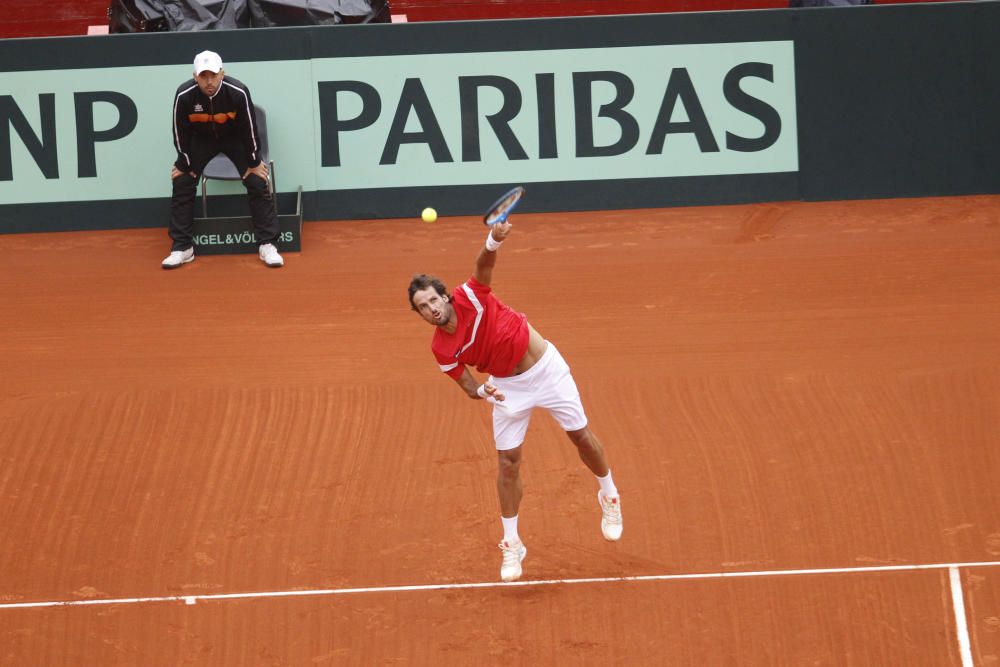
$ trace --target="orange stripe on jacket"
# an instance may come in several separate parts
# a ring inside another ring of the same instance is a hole
[[[193,123],[205,123],[214,122],[218,124],[224,124],[230,120],[236,119],[237,113],[234,111],[226,113],[220,113],[212,115],[208,114],[189,114],[188,120]]]

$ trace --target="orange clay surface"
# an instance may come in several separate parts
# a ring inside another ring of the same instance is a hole
[[[302,254],[287,254],[284,269],[268,270],[254,255],[204,256],[173,272],[158,268],[170,245],[163,229],[0,236],[0,360],[0,663],[16,665],[356,665],[401,664],[962,665],[949,564],[1000,562],[1000,197],[974,197],[519,215],[494,271],[494,288],[560,348],[573,370],[594,430],[603,439],[623,500],[626,532],[618,544],[601,539],[595,481],[549,416],[536,413],[525,446],[521,534],[529,548],[522,581],[604,579],[522,586],[498,586],[500,525],[488,404],[468,400],[437,368],[428,348],[432,329],[408,308],[405,289],[413,272],[436,272],[451,287],[467,278],[486,231],[476,218],[305,223]],[[958,566],[972,656],[979,666],[1000,662],[1000,566]],[[136,601],[138,597],[210,596],[231,593],[281,593],[274,597]],[[760,577],[620,580],[627,576],[744,573]],[[871,571],[776,576],[768,572],[804,568],[877,568]],[[375,591],[290,597],[287,592],[367,588]],[[478,583],[489,586],[408,590],[398,587]],[[896,572],[891,566],[930,564],[944,567]],[[23,608],[25,602],[73,602],[63,606]]]

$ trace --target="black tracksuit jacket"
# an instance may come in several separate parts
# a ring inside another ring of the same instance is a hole
[[[174,141],[178,156],[175,165],[182,172],[194,171],[200,174],[207,161],[225,148],[236,149],[246,158],[245,167],[256,167],[261,161],[259,140],[253,104],[248,88],[238,80],[226,75],[214,97],[209,98],[202,92],[193,78],[179,86],[175,95],[173,129]]]

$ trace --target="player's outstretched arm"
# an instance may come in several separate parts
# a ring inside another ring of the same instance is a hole
[[[490,250],[488,241],[492,238],[494,245],[502,243],[510,233],[512,225],[509,221],[492,226],[486,241],[480,251],[477,257],[475,269],[473,275],[476,281],[483,285],[487,286],[491,285],[492,271],[496,261],[498,249]]]

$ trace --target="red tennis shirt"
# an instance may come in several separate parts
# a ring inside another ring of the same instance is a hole
[[[451,335],[438,326],[432,340],[431,349],[442,371],[456,380],[462,376],[465,365],[474,366],[480,372],[507,378],[528,349],[529,334],[526,316],[513,310],[498,299],[490,288],[471,278],[467,282],[455,289],[451,301],[457,320],[456,330]]]

